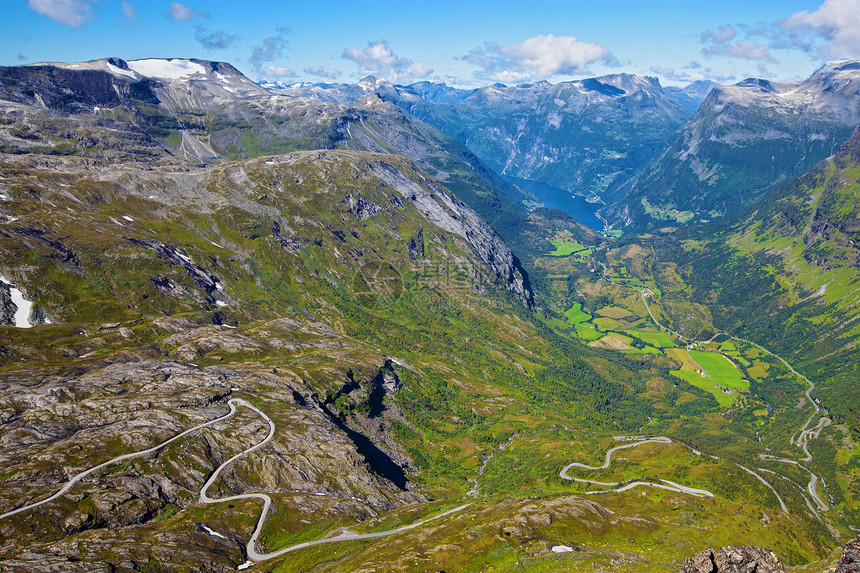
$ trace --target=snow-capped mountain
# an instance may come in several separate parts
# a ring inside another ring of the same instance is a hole
[[[612,194],[613,205],[606,211],[609,215],[639,226],[646,226],[658,221],[673,223],[712,219],[739,212],[777,184],[808,169],[829,155],[850,136],[855,126],[860,124],[860,61],[841,60],[827,63],[802,82],[773,82],[762,79],[747,79],[734,85],[713,87],[693,120],[678,131],[668,148],[650,163],[633,179]]]
[[[234,67],[227,63],[193,59],[146,59],[125,61],[119,58],[106,58],[80,63],[65,63],[55,62],[32,64],[31,67],[49,66],[70,71],[100,71],[109,73],[115,79],[128,82],[147,82],[161,101],[171,100],[179,107],[190,106],[207,107],[224,101],[255,98],[267,95],[265,90],[246,77]]]
[[[454,88],[441,83],[421,82],[406,86],[398,86],[371,75],[352,85],[302,87],[278,91],[323,101],[356,102],[371,92],[461,141],[500,174],[543,182],[579,195],[599,197],[632,174],[661,148],[677,128],[691,117],[691,113],[664,92],[657,79],[623,74],[553,84],[545,81],[514,86],[496,84],[469,90]]]

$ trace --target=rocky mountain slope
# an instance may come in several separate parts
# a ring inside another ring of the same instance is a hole
[[[826,64],[802,82],[777,83],[751,78],[732,86],[717,86],[712,89],[693,120],[677,132],[668,146],[633,178],[612,192],[604,215],[635,229],[711,220],[735,214],[752,205],[770,189],[805,171],[833,153],[849,136],[860,120],[860,63],[853,61],[837,61]]]
[[[407,86],[396,86],[375,77],[368,77],[351,86],[303,87],[288,89],[283,93],[296,93],[323,101],[353,102],[371,92],[395,104],[420,120],[435,126],[463,143],[498,173],[543,182],[584,197],[600,197],[620,184],[659,151],[678,127],[692,117],[690,112],[665,93],[656,79],[625,74],[620,74],[571,82],[526,84],[510,87],[499,84],[472,90],[461,90],[444,85],[422,82]]]
[[[434,177],[455,188],[461,197],[491,221],[490,210],[523,220],[522,200],[531,199],[490,170],[462,144],[373,96],[349,105],[319,102],[304,98],[276,96],[247,79],[229,64],[185,59],[130,61],[113,58],[75,64],[39,64],[30,66],[0,67],[0,82],[5,94],[2,101],[9,137],[4,139],[6,153],[36,152],[57,155],[77,155],[126,161],[194,166],[303,149],[349,149],[399,154],[411,158]]]
[[[677,101],[691,112],[696,113],[698,109],[710,92],[712,88],[718,85],[718,84],[709,80],[697,80],[683,87],[668,86],[663,88],[666,93]]]
[[[0,563],[8,571],[435,571],[444,570],[671,571],[705,546],[767,545],[789,565],[816,565],[844,543],[855,507],[853,441],[842,420],[806,431],[814,459],[802,467],[758,457],[797,453],[786,437],[809,416],[803,387],[784,379],[776,361],[754,365],[777,375],[780,392],[759,415],[771,378],[758,373],[732,409],[676,373],[682,348],[652,324],[645,290],[658,316],[670,313],[676,275],[660,266],[659,282],[626,275],[649,272],[657,249],[598,236],[554,212],[517,208],[468,148],[372,93],[348,104],[247,90],[232,100],[226,87],[242,84],[226,65],[190,60],[127,62],[104,60],[84,64],[4,69],[0,165]],[[820,205],[828,226],[852,226],[839,190]],[[521,264],[493,225],[518,238],[526,263]],[[575,332],[585,319],[598,340],[581,343]],[[705,313],[706,303],[683,301],[676,308]]]
[[[439,336],[458,340],[465,334],[447,322],[448,310],[483,317],[525,309],[532,296],[501,239],[458,199],[403,158],[348,151],[319,151],[256,159],[193,171],[141,170],[74,157],[3,156],[3,225],[0,247],[3,272],[53,326],[30,329],[3,327],[3,510],[49,494],[53,486],[108,453],[140,449],[223,412],[227,398],[250,394],[277,422],[279,437],[272,451],[225,475],[224,491],[263,490],[293,499],[283,528],[296,529],[300,515],[372,517],[401,505],[427,501],[412,485],[417,455],[405,449],[417,420],[390,401],[400,384],[396,371],[405,368],[411,384],[431,384],[430,355],[415,348],[431,342],[442,353],[452,352]],[[4,569],[34,571],[56,565],[70,570],[131,569],[134,563],[209,563],[205,570],[226,570],[244,562],[237,540],[248,539],[252,507],[223,519],[192,508],[203,480],[221,460],[258,438],[259,420],[246,415],[229,438],[206,433],[148,459],[107,472],[81,488],[71,499],[2,521]],[[43,532],[23,554],[19,550],[20,532],[34,527]],[[28,550],[50,555],[38,565],[28,561]],[[498,322],[528,327],[517,318]]]
[[[306,151],[202,166],[175,155],[131,119],[115,119],[8,100],[9,118],[0,135],[10,153],[2,154],[0,254],[4,326],[0,327],[3,511],[46,497],[74,474],[118,454],[147,448],[185,429],[225,414],[228,398],[245,397],[270,416],[277,430],[272,446],[227,470],[213,497],[248,491],[269,492],[276,508],[261,539],[261,549],[277,548],[330,527],[399,515],[406,520],[436,506],[430,499],[461,500],[475,462],[531,410],[530,400],[565,395],[564,414],[594,412],[593,391],[616,392],[609,373],[626,371],[625,365],[601,364],[599,373],[574,352],[563,351],[529,320],[533,293],[510,250],[491,227],[441,184],[404,157],[345,150]],[[234,419],[142,458],[105,469],[57,501],[0,519],[0,562],[10,571],[73,570],[233,570],[240,565],[259,510],[254,504],[200,505],[196,498],[204,481],[218,465],[265,434],[263,421],[246,410]],[[53,122],[90,127],[101,138],[122,121],[138,139],[116,136],[107,154],[74,147],[59,155],[51,152]],[[578,376],[563,384],[530,378],[537,363],[568,368]],[[482,426],[480,452],[471,446],[452,458],[451,441],[475,424]],[[15,290],[33,304],[26,322],[39,328],[17,328]],[[139,149],[150,151],[159,160],[147,164]],[[118,105],[132,114],[136,101]]]
[[[770,193],[756,210],[724,224],[692,230],[658,245],[658,256],[677,262],[685,279],[692,287],[692,301],[707,301],[719,327],[767,341],[775,348],[795,356],[799,365],[823,382],[820,391],[834,412],[850,422],[853,427],[860,427],[860,419],[853,404],[858,400],[858,340],[860,336],[860,274],[860,225],[857,208],[860,203],[860,129],[830,158],[796,179]]]

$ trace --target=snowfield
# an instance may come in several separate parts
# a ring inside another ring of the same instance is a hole
[[[171,79],[181,79],[193,75],[206,73],[206,69],[202,65],[192,61],[183,59],[146,59],[142,60],[128,61],[129,67],[136,72],[144,76],[151,77]]]
[[[32,326],[29,320],[33,305],[32,301],[25,299],[23,293],[4,278],[0,276],[0,281],[9,287],[12,302],[16,307],[16,311],[14,317],[15,323],[15,327],[20,328],[31,328]]]
[[[123,69],[118,67],[114,65],[107,61],[106,65],[108,69],[112,73],[128,77],[137,81],[140,78],[132,71]]]

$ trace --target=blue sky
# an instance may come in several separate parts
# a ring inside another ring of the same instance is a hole
[[[552,82],[622,72],[658,76],[665,85],[679,85],[701,78],[729,84],[750,76],[781,80],[803,79],[827,59],[860,58],[860,0],[580,0],[520,2],[503,0],[367,1],[224,0],[171,2],[159,0],[4,0],[0,39],[0,65],[15,65],[47,61],[80,61],[110,56],[132,59],[159,57],[198,58],[230,62],[253,79],[270,78],[285,81],[354,81],[373,72],[399,84],[426,79],[462,86],[547,80]]]

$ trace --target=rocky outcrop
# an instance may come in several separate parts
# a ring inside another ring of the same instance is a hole
[[[530,308],[534,308],[534,296],[526,273],[503,240],[489,225],[464,203],[428,178],[419,183],[408,177],[393,165],[383,159],[369,165],[370,172],[394,189],[410,202],[431,222],[446,231],[463,237],[495,275],[516,297]]]
[[[348,194],[342,203],[348,207],[349,212],[355,215],[358,219],[362,220],[382,211],[382,207],[377,205],[372,202],[367,200],[360,195],[356,195]]]
[[[11,286],[0,279],[0,325],[5,326],[15,326],[15,315],[17,311],[17,305],[12,301],[11,294]]]
[[[194,282],[205,292],[208,299],[219,306],[224,306],[232,302],[223,292],[222,285],[217,276],[207,269],[194,263],[188,255],[173,247],[157,241],[125,237],[129,241],[137,246],[152,250],[172,264],[183,268]],[[157,287],[169,293],[182,293],[180,289],[169,279],[152,279]]]
[[[842,555],[840,557],[834,573],[860,573],[860,535],[844,546]]]
[[[291,253],[296,254],[300,247],[300,243],[296,238],[285,235],[282,231],[284,230],[279,222],[274,221],[272,225],[272,236],[277,239],[281,246]]]
[[[48,249],[53,252],[49,256],[65,266],[79,273],[80,266],[80,262],[76,253],[70,249],[60,240],[54,237],[50,232],[43,229],[26,226],[13,229],[27,245],[39,245]]]
[[[718,554],[712,549],[708,549],[693,557],[686,559],[679,573],[785,573],[786,569],[775,554],[769,550],[751,546],[740,548],[735,548],[731,546],[723,547]]]
[[[424,258],[425,254],[423,230],[419,230],[417,236],[410,239],[408,247],[409,251],[409,255],[412,260],[416,260],[420,258]]]

